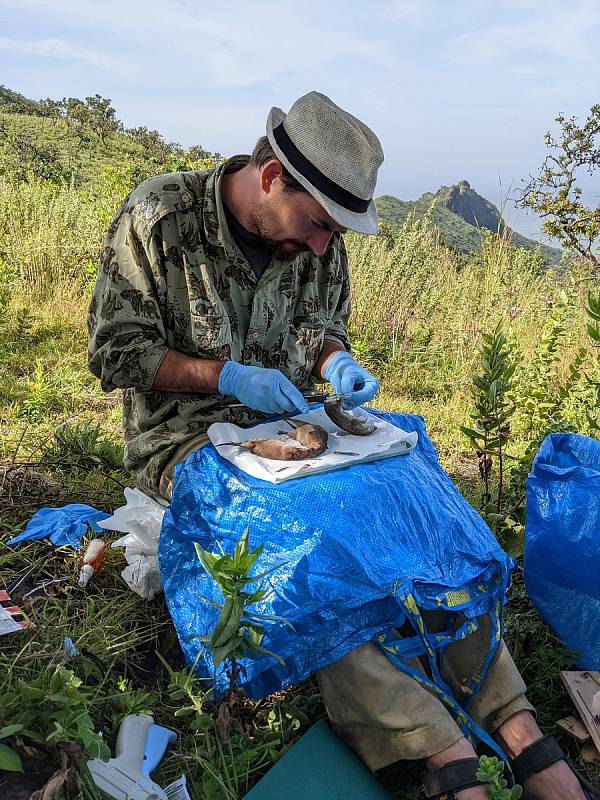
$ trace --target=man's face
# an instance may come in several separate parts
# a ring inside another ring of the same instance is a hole
[[[311,252],[320,257],[327,248],[334,232],[345,232],[345,229],[338,225],[334,221],[308,192],[293,191],[286,188],[279,177],[271,183],[268,194],[264,196],[262,202],[253,209],[253,220],[260,236],[272,246],[275,259],[291,262],[302,252]]]

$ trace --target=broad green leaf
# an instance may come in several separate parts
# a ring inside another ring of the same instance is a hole
[[[12,736],[16,733],[23,730],[24,726],[20,724],[16,724],[8,725],[0,729],[0,740]]]
[[[13,749],[2,743],[0,743],[0,770],[4,770],[14,772],[23,772],[23,768],[21,760],[18,754]]]

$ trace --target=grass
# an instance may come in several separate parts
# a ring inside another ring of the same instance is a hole
[[[81,145],[72,125],[63,119],[56,120],[24,114],[10,114],[0,113],[0,124],[8,135],[23,135],[32,134],[38,144],[54,147],[60,153],[60,161],[65,168],[68,174],[73,174],[78,184],[84,188],[93,188],[99,183],[106,167],[122,166],[143,159],[145,155],[143,147],[128,137],[121,134],[113,134],[108,137],[106,144],[103,144],[95,137]],[[9,146],[0,142],[0,163],[11,164],[12,157]]]
[[[103,228],[119,190],[99,182],[91,191],[33,181],[17,186],[0,180],[0,396],[0,461],[20,466],[20,484],[0,476],[0,588],[26,577],[12,593],[36,627],[5,638],[0,649],[0,725],[13,721],[1,699],[17,687],[40,680],[47,688],[62,656],[64,636],[72,638],[81,655],[67,665],[84,681],[76,696],[111,745],[120,719],[132,711],[152,710],[156,720],[181,734],[155,776],[164,786],[184,771],[191,783],[194,800],[239,798],[304,730],[325,713],[314,680],[257,704],[241,705],[242,728],[225,743],[218,737],[203,684],[187,673],[162,597],[148,604],[128,590],[119,574],[125,565],[120,552],[109,550],[105,566],[84,593],[73,584],[79,566],[73,552],[34,542],[15,551],[4,544],[40,506],[82,501],[110,511],[122,503],[124,487],[132,482],[122,467],[119,394],[104,395],[86,368],[85,314]],[[511,336],[521,364],[515,389],[524,397],[534,372],[550,394],[567,379],[574,354],[586,343],[584,304],[591,277],[577,264],[553,274],[543,270],[536,254],[514,249],[506,239],[487,237],[475,258],[457,261],[425,221],[408,220],[398,232],[386,229],[380,238],[347,236],[353,287],[352,335],[357,356],[383,379],[378,407],[422,414],[445,467],[467,498],[478,505],[477,461],[459,427],[467,421],[471,405],[470,382],[477,363],[476,343],[482,331],[492,330],[500,317],[510,321]],[[573,658],[550,633],[528,601],[517,572],[506,613],[506,636],[546,730],[571,708],[558,676]],[[586,433],[582,387],[575,387],[561,412],[568,423]],[[522,410],[514,418],[515,448],[522,447],[532,432],[532,413]],[[564,323],[550,361],[544,331],[554,314]],[[68,577],[67,581],[28,594],[47,578]],[[39,745],[48,763],[57,758],[57,745]],[[559,737],[576,760],[578,748]],[[87,785],[82,796],[95,800],[93,787]]]

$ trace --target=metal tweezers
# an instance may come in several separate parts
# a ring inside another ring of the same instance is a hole
[[[337,394],[330,394],[319,392],[311,392],[313,393],[302,394],[307,403],[311,403],[316,404],[323,403],[326,401],[341,401],[345,400],[351,396],[352,392],[349,392]],[[226,406],[231,409],[236,408],[248,408],[244,403],[234,403]]]

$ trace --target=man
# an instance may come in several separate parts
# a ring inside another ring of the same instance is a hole
[[[346,328],[350,307],[348,269],[342,234],[349,229],[367,234],[377,234],[377,218],[372,198],[383,153],[374,132],[323,95],[313,91],[295,102],[288,114],[273,107],[267,122],[267,135],[259,140],[252,156],[236,156],[213,170],[159,176],[143,183],[124,201],[106,235],[98,278],[89,311],[89,365],[106,391],[122,388],[126,462],[141,489],[169,500],[174,466],[207,441],[206,430],[215,420],[246,424],[265,415],[308,410],[303,395],[318,381],[330,381],[335,392],[350,392],[350,408],[371,400],[379,389],[377,380],[352,359]],[[323,695],[334,727],[375,772],[404,759],[426,759],[428,795],[485,799],[485,789],[475,780],[475,751],[436,697],[395,667],[371,644],[365,644],[319,673]],[[493,734],[512,758],[531,746],[518,765],[530,796],[565,800],[585,797],[576,778],[551,742],[543,740],[524,695],[525,687],[505,647],[501,646],[471,710],[473,717]],[[445,680],[451,683],[475,672],[485,637],[483,631],[454,646]]]

